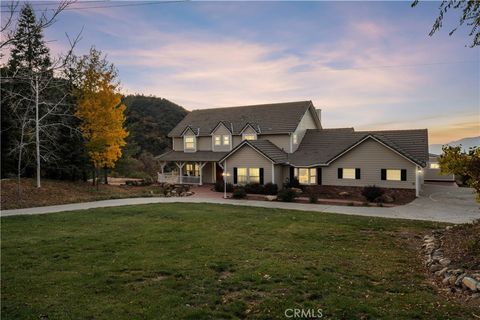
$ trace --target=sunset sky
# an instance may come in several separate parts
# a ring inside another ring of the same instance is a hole
[[[443,29],[432,37],[427,36],[437,15],[439,2],[422,2],[414,9],[409,2],[179,2],[135,5],[110,8],[86,8],[136,3],[94,1],[90,3],[77,3],[59,17],[58,22],[45,33],[53,54],[65,50],[67,42],[64,34],[74,35],[84,28],[77,54],[84,54],[93,45],[108,55],[108,59],[118,67],[124,93],[142,93],[166,98],[190,110],[203,108],[302,100],[312,100],[315,106],[323,109],[323,127],[353,126],[357,129],[386,129],[429,128],[431,143],[444,143],[464,137],[480,135],[480,51],[467,46],[471,41],[465,29],[448,37],[453,20],[448,20]],[[34,5],[35,9],[46,8],[42,3]]]

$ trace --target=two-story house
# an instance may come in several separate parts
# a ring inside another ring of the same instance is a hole
[[[313,186],[328,186],[356,188],[374,184],[380,187],[395,189],[409,189],[417,194],[423,181],[422,177],[428,158],[428,130],[356,131],[352,128],[323,129],[321,123],[321,112],[314,107],[311,101],[294,102],[209,109],[192,111],[167,135],[172,138],[173,150],[156,157],[162,163],[162,172],[159,176],[159,182],[169,181],[198,184],[211,183],[225,180],[235,185],[257,182],[263,184],[271,182],[281,186],[287,179],[298,178],[301,184]],[[163,172],[166,162],[174,162],[178,168],[178,174],[173,176]]]

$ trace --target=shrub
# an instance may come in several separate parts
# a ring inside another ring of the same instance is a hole
[[[299,182],[298,178],[294,177],[293,179],[287,178],[287,180],[284,184],[284,188],[288,189],[289,188],[296,188],[301,189],[301,186]]]
[[[224,182],[219,182],[217,181],[214,185],[214,190],[217,192],[224,192],[224,187],[225,189]],[[233,185],[231,183],[227,183],[226,187],[226,191],[229,192],[233,192]]]
[[[296,191],[291,189],[292,188],[287,188],[280,190],[277,195],[277,197],[280,201],[287,202],[293,202],[297,196],[297,192]]]
[[[237,187],[233,192],[232,197],[235,199],[242,199],[246,198],[247,194],[247,193],[244,187]]]
[[[317,203],[319,197],[317,193],[312,191],[312,192],[309,193],[309,202],[312,203]]]
[[[249,183],[244,186],[246,193],[255,194],[264,194],[265,191],[264,186],[258,183]]]
[[[384,191],[380,188],[374,185],[370,186],[367,186],[363,188],[362,192],[362,196],[364,196],[365,197],[367,201],[372,202],[381,197],[384,193]]]
[[[278,192],[278,186],[276,184],[272,183],[268,183],[264,185],[264,194],[269,195],[276,195]]]

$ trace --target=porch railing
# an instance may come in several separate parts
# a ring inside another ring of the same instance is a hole
[[[182,179],[180,179],[180,175],[173,173],[158,173],[158,181],[159,183],[180,184],[180,183],[187,184],[200,184],[200,177],[198,176],[182,176]]]

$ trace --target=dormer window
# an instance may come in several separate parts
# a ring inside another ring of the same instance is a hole
[[[194,136],[184,136],[184,148],[185,150],[189,150],[191,151],[196,149],[196,140]]]
[[[221,146],[222,140],[221,141],[221,136],[219,135],[215,135],[214,138],[214,145],[217,146]]]
[[[225,146],[229,146],[230,144],[230,136],[228,135],[224,135],[222,136],[223,138],[223,145]]]
[[[248,133],[250,134],[243,134],[243,140],[257,140],[257,136],[256,134],[252,134]]]

